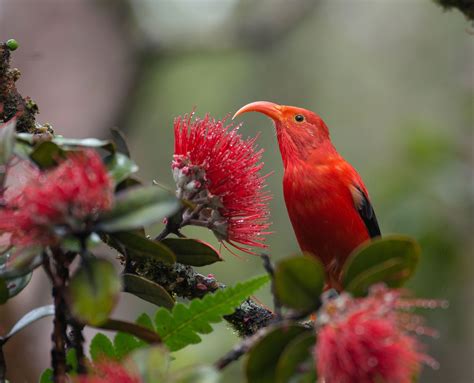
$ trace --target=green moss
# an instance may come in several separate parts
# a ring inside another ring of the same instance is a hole
[[[38,112],[38,107],[34,101],[27,97],[23,98],[16,88],[16,82],[20,76],[20,71],[15,68],[10,68],[10,64],[11,52],[15,50],[19,45],[16,41],[11,39],[4,43],[0,43],[0,123],[11,119],[17,116],[17,124],[16,128],[18,132],[25,132],[34,133],[36,128],[36,122],[35,117]]]

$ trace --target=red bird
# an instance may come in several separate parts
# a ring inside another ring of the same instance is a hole
[[[337,289],[341,288],[339,281],[342,267],[346,259],[355,248],[367,240],[381,235],[378,223],[365,186],[359,174],[337,151],[331,141],[327,126],[318,115],[308,110],[291,106],[286,106],[264,101],[257,101],[249,104],[238,110],[234,117],[247,112],[260,112],[274,120],[280,150],[284,166],[283,188],[286,205],[300,248],[305,252],[310,252],[319,258],[325,266],[329,285]]]

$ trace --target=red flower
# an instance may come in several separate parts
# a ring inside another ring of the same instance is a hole
[[[141,383],[141,379],[138,377],[133,375],[125,369],[125,367],[116,362],[107,360],[102,361],[94,365],[94,370],[92,375],[83,376],[79,376],[74,382],[78,383]]]
[[[209,227],[220,241],[224,241],[241,250],[252,253],[246,246],[267,247],[263,244],[265,232],[269,227],[268,218],[269,213],[267,203],[270,198],[265,191],[265,177],[259,173],[264,164],[260,162],[263,150],[257,150],[255,143],[256,138],[244,140],[238,132],[238,126],[226,125],[225,120],[217,121],[207,116],[203,119],[194,119],[192,115],[176,118],[174,125],[175,141],[174,159],[172,163],[173,174],[177,185],[177,196],[195,203],[197,207],[194,211],[186,211],[183,217],[186,223]]]
[[[0,210],[0,232],[10,233],[10,241],[12,245],[50,245],[56,243],[59,234],[67,233],[71,231],[80,231],[101,212],[111,207],[113,195],[113,186],[106,169],[99,155],[93,149],[72,153],[54,169],[42,172],[37,171],[31,172],[28,180],[16,184],[11,191],[7,189],[4,195],[4,208]]]
[[[421,344],[408,330],[433,334],[433,330],[423,327],[418,316],[399,310],[415,306],[437,306],[437,301],[411,301],[402,299],[399,292],[379,285],[372,288],[368,298],[353,299],[344,293],[339,297],[326,303],[319,315],[318,321],[324,326],[319,330],[315,354],[318,375],[326,383],[374,383],[378,382],[393,383],[410,383],[420,370],[422,362],[435,366],[435,362],[421,351]]]

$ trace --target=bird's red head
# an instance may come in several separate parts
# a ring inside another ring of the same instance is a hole
[[[269,117],[274,121],[282,157],[285,164],[295,159],[304,160],[310,156],[314,150],[322,145],[330,142],[328,128],[322,119],[315,113],[305,109],[292,106],[279,105],[271,102],[263,101],[257,101],[244,106],[236,112],[233,118],[244,113],[251,112],[259,112]]]

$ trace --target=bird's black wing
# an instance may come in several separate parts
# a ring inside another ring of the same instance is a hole
[[[381,232],[379,226],[373,207],[365,192],[358,186],[354,186],[353,194],[354,202],[357,210],[360,216],[364,222],[367,229],[371,238],[377,237],[381,236]],[[354,195],[357,192],[357,196]]]

